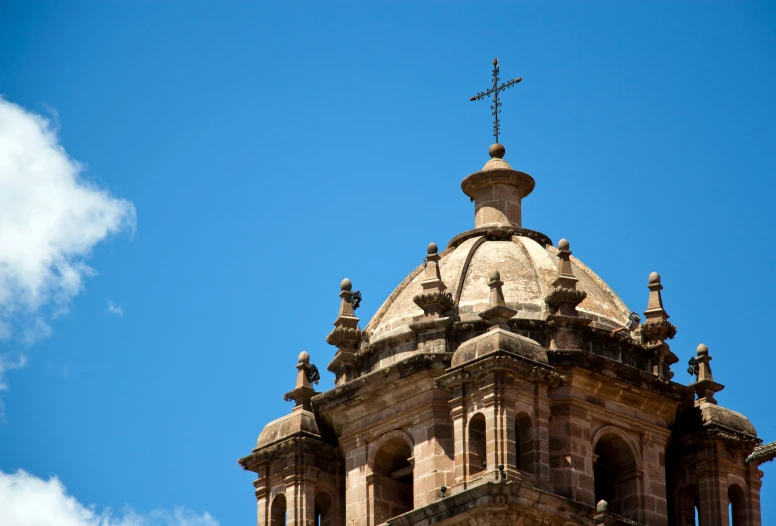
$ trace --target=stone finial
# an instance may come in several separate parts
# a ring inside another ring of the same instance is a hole
[[[558,242],[558,262],[557,271],[558,275],[553,285],[570,288],[576,288],[576,284],[579,280],[574,276],[570,258],[572,252],[570,249],[570,244],[567,239],[563,238]]]
[[[317,383],[319,379],[319,375],[317,367],[310,363],[310,356],[306,351],[302,351],[299,356],[296,367],[298,371],[295,388],[291,391],[285,394],[284,399],[296,401],[296,408],[301,408],[309,411],[312,409],[311,402],[311,398],[316,393],[312,386],[312,383]]]
[[[558,316],[577,317],[578,315],[576,308],[586,297],[587,293],[576,288],[578,280],[574,275],[570,257],[572,253],[569,242],[565,239],[561,239],[558,243],[558,256],[557,277],[553,283],[554,290],[545,298],[545,302],[551,307],[552,314]]]
[[[356,301],[360,298],[360,294],[352,292],[352,282],[346,277],[341,283],[341,291],[339,295],[341,299],[338,318],[334,321],[335,330],[329,336],[333,335],[337,328],[341,328],[356,329],[359,319],[355,315],[355,309],[357,305]],[[327,341],[334,346],[338,343],[333,343],[327,336]]]
[[[492,269],[488,276],[488,285],[490,289],[489,302],[489,307],[500,306],[504,306],[506,305],[503,294],[502,287],[504,283],[501,279],[500,272],[496,269]]]
[[[677,358],[666,341],[673,338],[677,331],[675,326],[668,320],[669,316],[663,306],[661,276],[656,272],[651,272],[648,279],[649,296],[647,309],[644,311],[645,321],[640,327],[642,340],[648,347],[656,351],[657,360],[653,367],[653,371],[658,377],[671,378],[673,374],[669,370],[670,365],[677,362]]]
[[[499,327],[506,330],[510,330],[506,322],[515,315],[518,311],[507,307],[504,297],[502,287],[504,283],[501,279],[500,273],[497,269],[493,269],[489,274],[488,279],[488,286],[490,287],[489,304],[489,308],[478,315],[489,322],[492,327]]]
[[[447,288],[441,277],[439,263],[441,257],[438,253],[438,246],[433,242],[428,245],[425,263],[424,280],[420,283],[423,288],[423,292],[413,297],[413,301],[424,311],[424,317],[428,319],[435,319],[439,318],[455,304],[451,294],[444,292]]]
[[[354,315],[361,297],[360,292],[352,292],[352,282],[346,277],[341,283],[340,302],[339,314],[334,323],[334,328],[326,338],[327,343],[338,348],[338,351],[327,369],[337,374],[335,382],[338,385],[344,381],[351,379],[355,358],[355,354],[364,334],[358,326],[359,318]]]
[[[696,360],[699,366],[698,373],[698,380],[713,380],[713,374],[710,365],[711,357],[708,348],[705,344],[701,343],[696,349],[696,353],[698,357]]]
[[[668,319],[669,317],[665,310],[664,310],[661,291],[663,288],[660,275],[656,272],[652,272],[649,276],[648,281],[648,287],[650,291],[647,309],[645,312],[647,319],[658,319]]]
[[[352,283],[349,278],[344,278],[340,284],[341,291],[339,295],[341,299],[339,315],[340,317],[344,316],[355,317],[355,310],[353,303],[354,294],[352,291]]]
[[[602,499],[601,501],[600,499],[596,506],[596,511],[600,513],[607,512],[609,508],[609,505],[607,501]]]
[[[697,381],[689,385],[696,391],[699,404],[705,402],[716,405],[717,403],[713,395],[723,389],[725,386],[714,381],[710,365],[711,357],[709,354],[708,348],[705,344],[701,343],[696,350],[697,357],[690,360],[691,367],[697,367]]]
[[[438,246],[433,242],[428,245],[425,266],[425,279],[421,284],[425,292],[442,292],[447,288],[441,278],[439,266],[439,261],[441,258],[438,253]]]

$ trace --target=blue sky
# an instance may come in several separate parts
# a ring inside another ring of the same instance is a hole
[[[747,414],[765,441],[776,440],[770,384],[774,367],[769,306],[776,295],[773,196],[776,153],[776,4],[752,2],[379,3],[133,2],[76,3],[11,1],[0,4],[0,90],[7,119],[40,125],[27,139],[53,166],[42,200],[24,207],[32,179],[1,173],[0,252],[0,356],[4,421],[0,426],[0,468],[7,478],[22,468],[28,481],[53,495],[65,492],[103,518],[110,508],[115,523],[249,524],[256,519],[251,479],[234,461],[249,452],[264,424],[291,410],[281,395],[294,385],[296,357],[304,348],[323,372],[320,390],[332,387],[332,376],[324,370],[334,353],[324,340],[337,314],[339,281],[347,275],[362,292],[362,327],[402,278],[421,262],[430,240],[441,244],[474,225],[472,205],[460,189],[460,179],[483,166],[492,137],[488,103],[467,100],[489,84],[492,58],[500,57],[502,78],[524,77],[503,99],[502,136],[508,162],[536,178],[536,190],[523,204],[523,226],[570,240],[575,254],[607,281],[633,311],[646,309],[648,273],[662,273],[665,305],[677,327],[675,381],[688,383],[684,365],[700,341],[709,345],[716,380],[728,386],[717,397],[720,404]],[[776,521],[776,466],[765,465],[763,523]],[[0,137],[21,128],[0,125]]]

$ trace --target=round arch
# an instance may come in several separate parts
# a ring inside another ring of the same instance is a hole
[[[269,522],[270,526],[285,526],[287,519],[287,504],[285,492],[279,492],[272,497],[270,508],[270,518]]]
[[[594,502],[606,501],[611,511],[634,521],[641,522],[643,510],[643,496],[642,459],[638,449],[629,435],[623,429],[613,426],[603,426],[595,433],[591,442],[591,457],[594,479]]]
[[[372,471],[375,459],[382,446],[389,442],[398,438],[404,440],[414,455],[414,443],[411,437],[406,432],[397,429],[388,432],[382,435],[376,440],[370,444],[367,459],[367,465],[370,472]]]
[[[629,448],[635,462],[637,469],[642,470],[642,459],[640,451],[629,434],[624,430],[618,427],[610,425],[605,425],[598,429],[594,434],[591,441],[591,451],[595,451],[596,448],[600,439],[608,435],[614,435],[622,439]]]
[[[742,486],[734,482],[728,486],[728,511],[732,526],[743,526],[749,523],[748,520],[748,513],[746,499],[746,493]]]
[[[393,430],[381,436],[370,446],[367,457],[368,472],[367,477],[369,505],[369,513],[372,517],[371,524],[381,524],[394,517],[414,509],[415,484],[414,475],[414,443],[408,434],[400,430]]]

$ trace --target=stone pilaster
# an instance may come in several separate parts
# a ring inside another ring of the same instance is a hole
[[[589,415],[585,409],[576,406],[570,395],[571,387],[564,386],[553,391],[552,412],[549,428],[550,469],[555,493],[590,506],[595,505],[595,489],[593,472],[594,456],[591,448],[592,430]]]
[[[551,414],[551,407],[546,385],[535,385],[536,395],[536,406],[534,426],[535,426],[534,439],[537,443],[536,452],[534,460],[535,472],[534,472],[540,487],[548,491],[552,491],[552,485],[550,465],[550,452],[549,429]]]
[[[445,400],[440,400],[433,404],[429,411],[424,411],[424,415],[413,426],[412,437],[415,445],[414,450],[414,499],[416,508],[428,505],[438,500],[441,495],[440,487],[444,486],[449,487],[454,484],[453,463],[451,457],[454,450],[454,436],[453,423]]]
[[[666,483],[666,455],[669,433],[658,435],[652,432],[644,432],[642,436],[642,456],[644,469],[643,474],[643,506],[645,523],[649,525],[664,526],[668,524],[667,490]]]
[[[367,473],[367,460],[368,448],[366,443],[354,438],[341,441],[341,446],[345,458],[346,488],[345,496],[346,500],[345,517],[345,526],[369,526],[368,502],[369,504]]]

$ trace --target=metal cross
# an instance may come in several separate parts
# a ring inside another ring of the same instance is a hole
[[[493,103],[491,107],[494,118],[493,134],[498,144],[499,140],[499,116],[501,104],[499,100],[499,92],[503,91],[521,82],[522,78],[517,78],[504,83],[499,86],[498,84],[499,78],[499,71],[498,60],[497,58],[493,60],[494,69],[492,73],[493,75],[493,87],[487,91],[481,92],[474,96],[469,100],[473,101],[480,100],[493,94]]]

